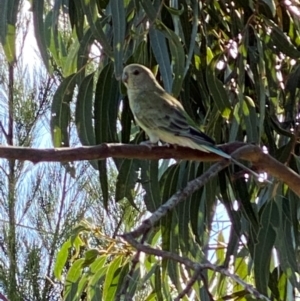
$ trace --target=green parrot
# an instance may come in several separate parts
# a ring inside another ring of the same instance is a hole
[[[169,144],[192,148],[205,152],[209,152],[214,153],[224,158],[232,160],[235,163],[258,177],[259,175],[231,157],[230,155],[224,152],[216,146],[214,141],[194,126],[192,120],[188,115],[180,102],[171,95],[165,91],[161,85],[157,81],[151,70],[144,66],[139,64],[130,64],[123,69],[122,80],[126,87],[129,100],[130,107],[137,124],[145,131],[149,138],[151,143],[155,144],[160,140]]]

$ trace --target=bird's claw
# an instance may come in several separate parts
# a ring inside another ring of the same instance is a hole
[[[157,143],[153,143],[149,140],[147,141],[143,141],[139,144],[142,145],[146,146],[151,149],[152,147],[157,145]]]

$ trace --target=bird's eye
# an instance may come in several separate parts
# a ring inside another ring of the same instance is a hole
[[[140,71],[138,70],[134,70],[133,73],[133,75],[139,75],[140,73]]]

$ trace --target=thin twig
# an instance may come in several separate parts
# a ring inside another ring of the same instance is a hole
[[[199,269],[195,271],[193,275],[189,280],[186,286],[178,295],[174,300],[174,301],[178,301],[182,299],[185,295],[189,295],[188,294],[192,288],[192,287],[196,281],[200,278],[201,278],[202,269],[199,268]]]
[[[53,232],[41,230],[35,227],[24,225],[19,223],[15,223],[16,226],[19,227],[20,227],[36,231],[36,232],[45,234],[49,234],[53,235],[54,234]],[[0,219],[0,222],[8,224],[9,222],[8,220]]]
[[[191,269],[195,271],[208,269],[219,273],[225,276],[230,278],[240,285],[244,287],[246,291],[247,291],[255,297],[263,300],[270,301],[270,299],[256,290],[252,285],[247,283],[238,276],[230,272],[226,269],[208,262],[206,263],[198,263],[194,262],[188,258],[179,255],[171,252],[157,249],[145,245],[140,243],[136,240],[134,238],[130,233],[122,235],[124,239],[136,249],[147,254],[154,255],[166,259],[172,260],[182,264]]]
[[[204,277],[203,273],[200,273],[200,276],[203,283],[204,288],[205,288],[208,295],[211,301],[214,301],[214,299],[212,295],[209,290],[209,287],[208,282],[206,277]]]
[[[1,292],[0,295],[0,300],[5,301],[9,301]]]
[[[127,289],[128,289],[130,282],[133,278],[133,275],[137,265],[139,262],[140,255],[141,251],[137,250],[137,251],[132,260],[132,264],[131,268],[126,277],[126,279],[123,284],[119,294],[118,295],[116,299],[116,301],[119,301],[121,298],[121,296],[125,296],[121,299],[125,301],[128,300],[132,300],[132,296],[128,295]],[[141,239],[140,244],[144,244],[145,243],[148,232],[146,232]]]
[[[8,141],[8,135],[1,121],[0,122],[0,128],[3,133],[5,137],[6,141]]]

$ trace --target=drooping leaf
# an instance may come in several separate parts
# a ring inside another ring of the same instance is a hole
[[[68,76],[71,74],[75,73],[77,70],[78,52],[79,54],[80,45],[77,39],[74,39],[74,42],[70,45],[69,46],[69,50],[64,62],[62,72],[64,76]]]
[[[47,70],[49,70],[49,57],[47,47],[46,36],[46,32],[44,23],[43,19],[44,13],[44,0],[33,0],[32,3],[33,18],[35,34],[36,39],[43,62]]]
[[[63,245],[59,251],[57,255],[55,264],[54,269],[54,274],[56,278],[60,280],[62,276],[63,270],[66,264],[69,254],[69,249],[73,246],[75,246],[75,248],[82,245],[82,242],[80,238],[76,236],[75,240],[71,241],[72,240],[67,240]]]
[[[173,71],[175,75],[173,80],[172,87],[172,94],[176,97],[179,95],[182,85],[184,79],[185,61],[185,55],[183,47],[179,38],[173,31],[169,29],[161,22],[160,23],[157,19],[156,24],[156,28],[160,30],[167,38],[169,42],[169,48],[171,53],[172,59]]]
[[[231,112],[231,105],[228,99],[228,97],[225,89],[221,81],[217,78],[216,71],[216,66],[218,62],[218,57],[215,57],[217,58],[213,59],[207,68],[206,75],[207,84],[211,95],[218,109],[224,118],[229,118],[229,116]]]
[[[271,39],[269,43],[273,50],[282,52],[284,54],[291,57],[291,58],[298,59],[300,56],[300,51],[298,51],[296,47],[291,43],[290,39],[288,39],[286,34],[279,28],[277,24],[270,20],[264,17],[264,21],[268,27],[268,30],[270,30],[270,34],[267,36]]]
[[[162,249],[167,251],[178,252],[179,248],[178,235],[177,214],[171,212],[162,218],[160,223],[162,239]],[[163,203],[167,201],[177,190],[179,172],[180,166],[178,165],[174,165],[169,167],[162,177],[160,181],[162,200]],[[163,268],[163,275],[168,275],[176,287],[178,284],[178,268],[177,264],[171,261],[165,259],[162,264]]]
[[[113,27],[113,45],[114,59],[115,71],[115,75],[117,79],[120,79],[122,74],[123,68],[123,53],[125,34],[126,25],[125,20],[125,2],[122,0],[116,0],[110,2],[111,8]]]
[[[270,264],[272,252],[276,238],[276,233],[274,228],[278,227],[279,216],[279,212],[277,206],[274,202],[270,201],[263,210],[260,221],[261,223],[261,227],[259,230],[257,238],[257,243],[254,249],[254,271],[256,287],[257,287],[259,291],[266,295],[268,294],[268,288]]]
[[[108,268],[103,286],[103,299],[106,300],[114,300],[117,289],[117,285],[120,278],[121,272],[121,270],[122,256],[118,256],[110,263]]]
[[[95,127],[96,143],[98,144],[106,142],[118,142],[116,126],[120,97],[119,88],[119,84],[114,77],[113,72],[113,66],[111,62],[110,64],[106,65],[100,73],[97,81],[95,95],[95,105],[94,109]]]
[[[77,129],[78,135],[82,144],[85,145],[95,145],[95,132],[93,122],[93,113],[92,115],[93,105],[94,86],[93,82],[95,73],[91,73],[91,74],[84,78],[84,79],[79,87],[78,92],[76,106],[75,117],[75,121]]]
[[[75,26],[76,33],[78,37],[79,40],[82,40],[84,33],[84,13],[80,2],[75,0],[70,0],[69,3],[69,12],[71,27],[74,28]]]
[[[158,161],[150,161],[146,160],[143,162],[141,162],[142,166],[141,175],[141,180],[143,187],[145,190],[144,202],[146,206],[148,211],[153,212],[161,205],[160,188],[158,180],[158,169],[159,169],[158,165],[159,165]]]
[[[273,17],[275,16],[276,10],[276,6],[274,0],[262,0],[268,7],[269,8],[271,12]]]
[[[79,285],[80,280],[82,273],[82,264],[85,260],[83,258],[75,261],[70,268],[66,277],[66,283],[63,294],[64,298],[63,300],[66,301],[76,300],[76,299],[80,298]]]
[[[113,75],[113,65],[114,64],[110,63],[103,68],[99,75],[96,86],[94,107],[95,131],[95,138],[96,144],[115,142],[118,140],[117,135],[117,131],[116,127],[119,104],[120,97],[119,92],[119,86],[116,80]],[[108,181],[107,160],[98,161],[98,167],[104,205],[107,206],[109,197],[108,192]]]
[[[78,74],[77,79],[77,83],[79,86],[81,82],[85,77],[85,72],[88,66],[89,53],[91,49],[91,46],[94,40],[94,37],[90,28],[84,34],[84,35],[81,41],[80,46],[78,50],[77,61],[77,70]]]
[[[131,203],[133,207],[137,207],[134,203],[134,201],[136,194],[135,187],[137,182],[139,167],[140,169],[140,164],[139,160],[133,159],[124,159],[122,162],[120,168],[119,166],[119,171],[117,179],[116,190],[116,201],[119,201],[123,199],[123,198],[127,198],[130,203]]]
[[[101,23],[102,19],[98,19],[97,11],[98,11],[97,7],[96,0],[81,0],[82,9],[86,16],[91,30],[94,36],[99,42],[105,54],[111,58],[113,57],[113,54],[109,40],[105,33],[104,34],[103,28],[104,24]],[[106,22],[109,19],[105,19]]]
[[[17,19],[17,15],[19,11],[20,0],[10,1],[4,0],[0,2],[0,9],[2,16],[0,22],[0,41],[3,47],[7,62],[12,65],[16,59],[16,49],[17,25],[16,23]]]
[[[162,33],[154,28],[150,28],[149,35],[153,52],[153,53],[160,68],[160,72],[162,76],[163,81],[165,90],[170,93],[172,90],[172,82],[173,82],[170,64],[170,61],[169,54],[167,46],[166,39]]]
[[[105,265],[105,261],[107,260],[107,256],[103,255],[95,260],[90,266],[90,269],[92,274],[89,280],[89,284],[87,288],[87,296],[88,300],[94,301],[101,300],[102,298],[102,291],[101,287],[103,284],[107,270],[108,266]]]
[[[72,101],[76,80],[76,75],[73,74],[63,80],[60,85],[57,89],[54,95],[51,110],[51,130],[53,143],[54,147],[60,147],[62,146],[67,147],[69,144],[69,130],[70,116],[70,102]]]

